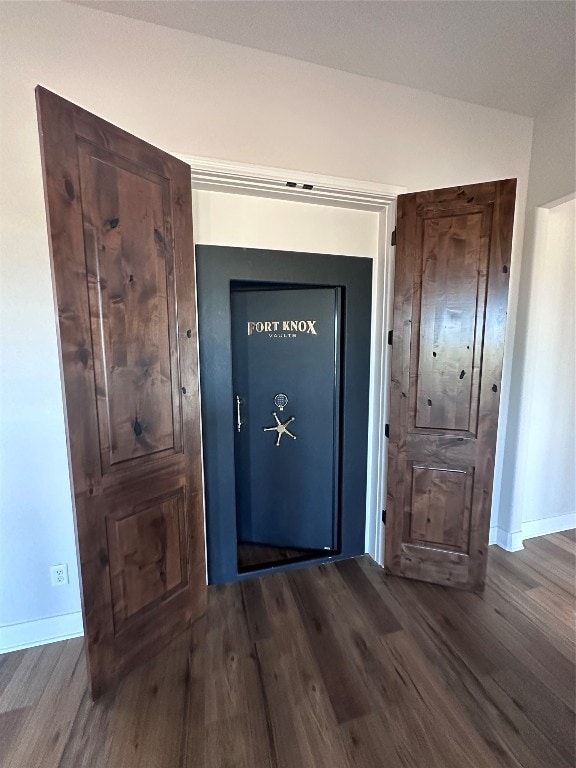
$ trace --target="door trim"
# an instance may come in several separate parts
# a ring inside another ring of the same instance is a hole
[[[405,187],[389,185],[278,168],[253,165],[236,162],[178,154],[174,155],[191,165],[192,189],[246,194],[342,207],[378,212],[395,201],[397,196],[406,191]]]
[[[382,516],[386,495],[387,448],[385,434],[385,425],[388,419],[390,380],[390,356],[386,335],[392,324],[393,265],[395,248],[391,244],[391,236],[396,220],[396,200],[398,195],[408,191],[405,187],[229,161],[177,153],[171,153],[191,166],[192,189],[287,200],[370,211],[378,214],[378,244],[377,255],[373,262],[371,364],[370,375],[368,452],[365,545],[365,549],[379,565],[384,566],[384,549]]]

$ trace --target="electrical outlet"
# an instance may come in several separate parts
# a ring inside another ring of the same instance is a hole
[[[69,583],[68,570],[67,564],[59,564],[51,567],[51,582],[52,586],[60,586],[65,585]]]

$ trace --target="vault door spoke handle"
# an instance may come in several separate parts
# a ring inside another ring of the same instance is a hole
[[[287,429],[288,425],[295,421],[295,417],[290,417],[286,422],[281,422],[276,412],[271,412],[276,422],[276,425],[269,427],[264,427],[262,428],[264,432],[273,431],[277,431],[277,436],[275,444],[278,448],[282,437],[285,433],[294,440],[298,438]]]

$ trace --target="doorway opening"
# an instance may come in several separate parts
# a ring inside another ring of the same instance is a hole
[[[386,453],[385,429],[389,387],[389,349],[387,335],[391,319],[394,248],[390,244],[395,222],[395,199],[405,188],[376,183],[190,156],[178,155],[191,165],[195,230],[195,242],[200,244],[322,253],[340,253],[371,258],[373,265],[370,356],[367,493],[364,502],[366,517],[364,550],[383,566],[383,537],[382,510],[385,497]]]

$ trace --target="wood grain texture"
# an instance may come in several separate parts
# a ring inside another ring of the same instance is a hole
[[[98,402],[99,438],[103,471],[108,473],[119,463],[168,451],[181,452],[181,399],[178,378],[171,373],[178,370],[177,352],[174,250],[172,243],[171,181],[150,169],[145,159],[131,162],[116,153],[79,139],[78,150],[95,373]]]
[[[412,347],[417,357],[414,366],[418,373],[415,397],[414,427],[476,432],[478,381],[474,364],[476,331],[479,309],[483,314],[483,305],[478,306],[486,280],[488,253],[485,239],[481,239],[484,216],[480,213],[433,217],[427,212],[428,217],[420,219],[422,244],[419,254],[421,261],[417,266],[421,279],[420,308],[415,308],[418,315],[413,320],[419,326],[419,342]]]
[[[209,588],[208,612],[174,642],[94,704],[87,693],[81,640],[74,640],[0,657],[0,763],[3,768],[458,768],[572,768],[575,758],[575,650],[574,599],[570,591],[551,584],[533,563],[574,571],[575,541],[561,534],[528,541],[523,552],[507,553],[492,547],[485,592],[478,594],[390,576],[366,557]]]
[[[481,590],[484,584],[496,440],[516,182],[507,180],[454,188],[401,195],[398,200],[388,478],[387,484],[386,567],[393,574],[465,589]]]
[[[80,568],[89,680],[94,697],[103,693],[117,678],[170,641],[204,611],[206,601],[195,298],[189,166],[40,87],[37,96],[54,291],[58,309],[60,353]]]

